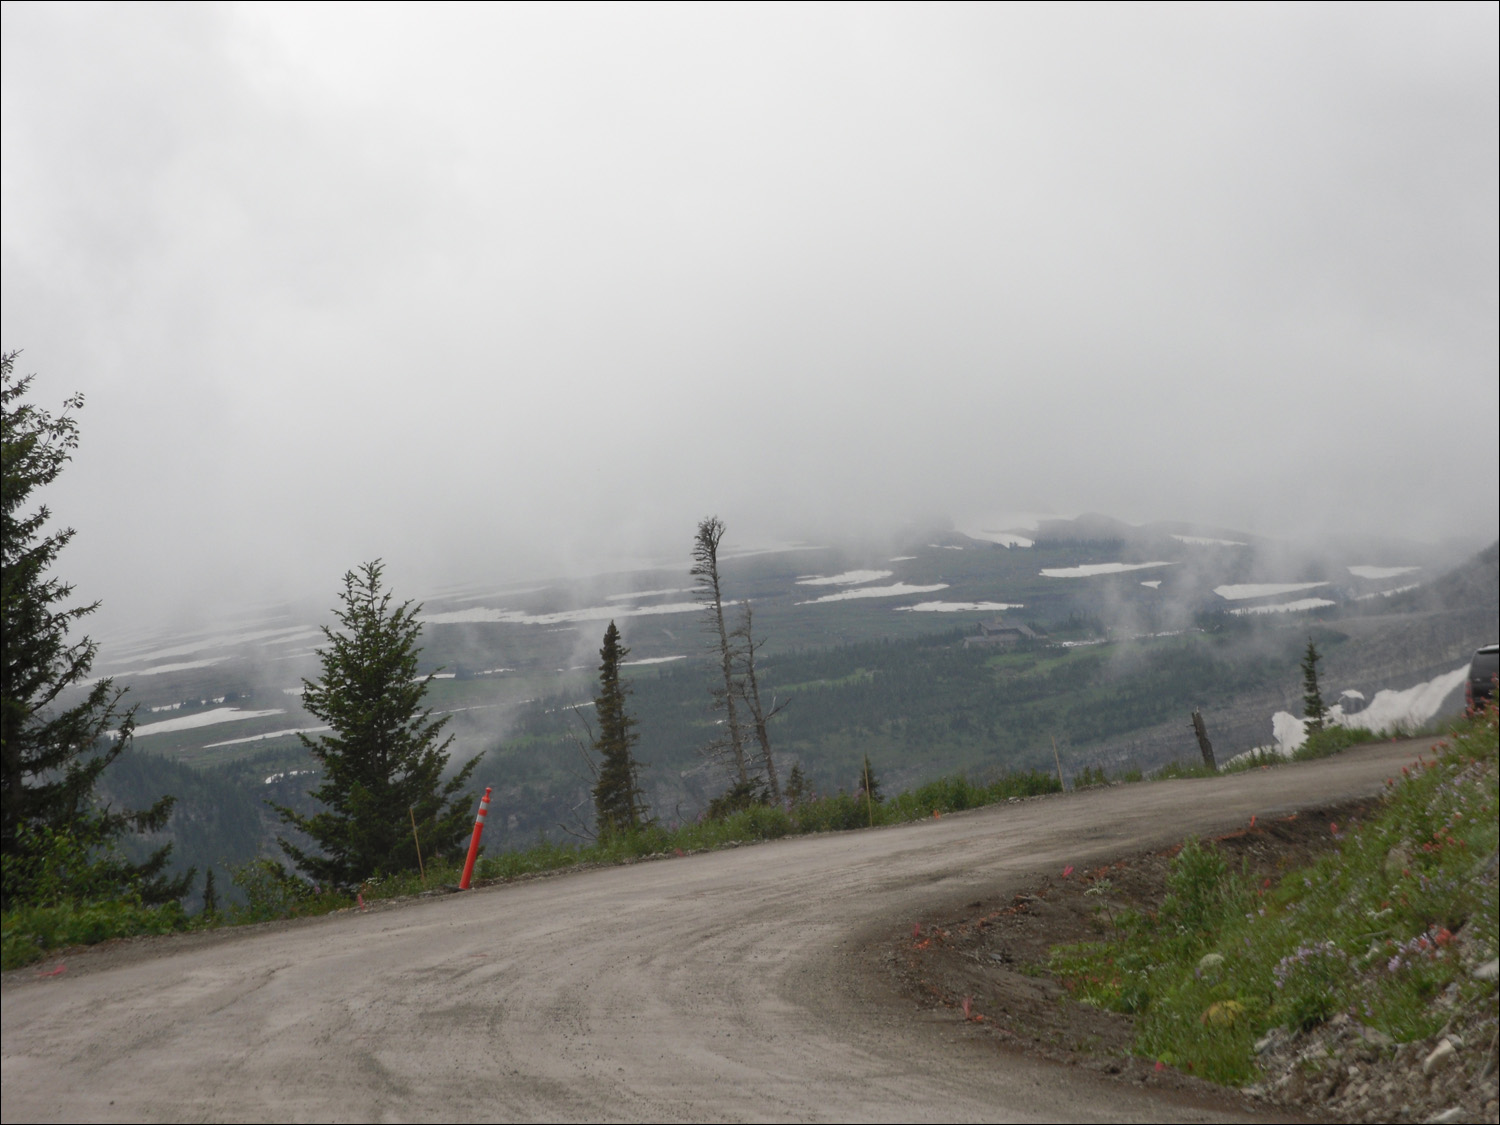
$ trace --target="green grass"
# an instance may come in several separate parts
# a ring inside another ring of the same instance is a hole
[[[778,691],[787,694],[817,689],[842,687],[872,681],[875,675],[873,671],[862,668],[858,668],[841,677],[819,679],[784,685],[778,685]]]
[[[1220,1082],[1240,1085],[1256,1078],[1254,1042],[1272,1027],[1308,1028],[1342,1011],[1402,1043],[1432,1035],[1445,1019],[1429,1001],[1454,984],[1461,1000],[1494,999],[1495,985],[1474,980],[1462,968],[1453,936],[1459,932],[1481,960],[1496,956],[1497,728],[1494,710],[1457,727],[1433,756],[1389,782],[1383,810],[1371,824],[1328,825],[1338,845],[1308,868],[1290,873],[1274,886],[1231,871],[1212,845],[1186,844],[1175,861],[1158,911],[1114,917],[1111,940],[1055,948],[1051,968],[1076,997],[1103,1007],[1136,1014],[1136,1052]]]
[[[1281,755],[1275,748],[1255,748],[1243,755],[1238,755],[1220,768],[1219,772],[1225,774],[1235,774],[1257,769],[1278,767],[1286,764],[1289,760]]]
[[[102,902],[65,902],[53,905],[22,906],[5,912],[0,932],[0,967],[7,971],[40,960],[53,950],[76,945],[89,945],[114,938],[173,932],[189,928],[190,920],[177,902],[148,907],[133,899]]]
[[[1102,767],[1094,765],[1087,765],[1080,770],[1072,777],[1072,786],[1075,790],[1092,787],[1109,785],[1109,779]]]
[[[1303,744],[1292,755],[1293,759],[1299,761],[1313,760],[1334,755],[1354,746],[1378,741],[1381,736],[1366,728],[1360,727],[1330,726],[1310,733]]]
[[[781,838],[786,836],[897,824],[1034,795],[1060,791],[1056,777],[1037,772],[1006,774],[988,783],[971,781],[962,775],[943,778],[881,802],[869,802],[846,793],[809,800],[791,809],[759,804],[718,820],[701,820],[671,829],[658,825],[592,842],[545,841],[530,848],[481,857],[474,872],[479,879],[504,879],[588,863],[615,864],[650,856],[707,850],[732,844]],[[420,891],[416,873],[409,873],[366,892],[373,897]],[[450,879],[456,882],[457,874],[438,876],[429,868],[427,884]]]
[[[1201,763],[1187,763],[1176,761],[1165,764],[1152,774],[1152,780],[1165,780],[1195,778],[1209,778],[1218,776],[1224,771],[1215,771]]]
[[[999,653],[985,659],[984,664],[999,675],[1046,675],[1081,655],[1081,649],[1057,649],[1034,646],[1025,650]]]

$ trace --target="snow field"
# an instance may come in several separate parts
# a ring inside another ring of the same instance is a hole
[[[1329,708],[1326,722],[1330,725],[1365,728],[1380,736],[1421,727],[1437,715],[1444,701],[1464,682],[1469,666],[1467,662],[1458,668],[1406,689],[1381,689],[1366,708],[1351,715],[1345,715],[1340,704]],[[1307,740],[1306,720],[1280,710],[1272,716],[1273,743],[1269,746],[1237,756],[1232,761],[1269,750],[1283,757],[1291,757]]]
[[[1347,566],[1348,573],[1356,577],[1374,580],[1385,579],[1415,572],[1421,570],[1421,566],[1408,566],[1382,567],[1365,565]]]
[[[1203,546],[1247,546],[1246,542],[1240,541],[1206,537],[1172,534],[1172,538],[1185,544]]]
[[[280,708],[249,711],[231,707],[220,707],[212,710],[137,726],[134,731],[135,737],[141,737],[269,716],[286,713]]]
[[[1022,603],[980,602],[958,602],[930,601],[907,606],[895,607],[896,612],[960,612],[975,611],[1002,612],[1007,610],[1023,608]]]
[[[1039,572],[1041,576],[1056,578],[1065,578],[1086,577],[1156,568],[1176,564],[1170,561],[1157,561],[1145,563],[1131,564],[1119,562],[1088,564],[1074,567],[1044,569]]]
[[[945,583],[923,586],[910,585],[899,582],[889,586],[875,587],[860,587],[797,603],[797,605],[811,605],[866,598],[889,597],[930,593],[948,588],[949,584]]]
[[[1241,600],[1300,592],[1329,585],[1326,581],[1315,581],[1298,583],[1262,583],[1227,585],[1222,585],[1215,588],[1214,593],[1227,600]]]
[[[838,585],[856,585],[891,577],[893,572],[889,570],[853,570],[830,576],[809,575],[797,578],[795,584],[809,586]]]
[[[291,728],[250,736],[221,741],[205,745],[204,749],[218,748],[249,743],[300,734],[306,734],[317,733],[332,730],[330,726],[319,726],[304,728]]]
[[[687,613],[701,611],[703,607],[699,601],[642,606],[597,606],[549,613],[533,614],[517,610],[483,607],[421,615],[419,619],[422,623],[437,625],[469,623],[506,623],[540,625],[553,625],[659,615]],[[725,605],[738,604],[726,600]]]

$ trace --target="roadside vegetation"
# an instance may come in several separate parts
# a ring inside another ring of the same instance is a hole
[[[1456,723],[1432,755],[1388,781],[1383,810],[1369,823],[1327,824],[1338,846],[1307,868],[1258,882],[1231,868],[1213,845],[1187,841],[1176,858],[1159,909],[1102,914],[1106,940],[1056,947],[1050,966],[1076,998],[1135,1017],[1137,1054],[1221,1083],[1243,1085],[1259,1078],[1257,1047],[1273,1038],[1311,1030],[1341,1015],[1398,1045],[1437,1035],[1457,1010],[1481,1005],[1494,1015],[1497,932],[1497,719],[1492,708]]]
[[[186,921],[181,904],[195,873],[169,874],[171,843],[152,849],[138,862],[120,848],[122,837],[160,831],[171,815],[174,797],[153,795],[146,808],[121,811],[95,798],[100,775],[120,756],[130,738],[135,715],[109,677],[89,678],[98,646],[87,637],[71,641],[67,634],[97,609],[97,604],[69,605],[73,588],[50,574],[53,563],[75,534],[71,528],[49,529],[50,512],[45,505],[32,506],[33,494],[57,479],[79,443],[75,412],[84,406],[81,395],[70,396],[56,416],[26,400],[32,378],[15,375],[15,352],[0,355],[0,470],[3,474],[3,510],[0,514],[0,613],[4,651],[0,666],[0,907],[4,913],[6,965],[10,963],[13,928],[23,926],[42,941],[98,940],[119,932],[163,932]],[[67,707],[55,703],[71,687],[81,698]]]
[[[757,804],[722,817],[667,827],[654,823],[633,831],[614,831],[595,841],[542,841],[529,848],[481,856],[474,873],[480,882],[512,879],[528,875],[584,866],[628,863],[648,857],[666,857],[795,835],[896,824],[1061,790],[1055,776],[1034,772],[1003,776],[984,784],[959,776],[943,778],[889,799],[866,799],[863,793],[808,798],[789,807]],[[115,938],[304,917],[350,909],[378,900],[455,889],[462,865],[461,857],[451,855],[429,860],[424,867],[373,876],[349,889],[328,888],[300,877],[276,860],[261,858],[234,868],[234,882],[246,901],[190,916],[175,902],[152,908],[130,900],[98,901],[66,894],[60,882],[55,902],[5,912],[3,923],[3,968],[7,970],[35,962],[53,950]]]

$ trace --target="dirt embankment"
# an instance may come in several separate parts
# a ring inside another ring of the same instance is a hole
[[[1050,949],[1057,944],[1099,940],[1119,911],[1156,909],[1164,898],[1166,877],[1178,847],[1135,854],[1101,867],[1061,872],[1005,899],[971,901],[963,913],[919,923],[891,943],[884,959],[905,993],[921,1007],[944,1007],[964,1014],[971,1025],[1011,1048],[1135,1083],[1187,1091],[1210,1088],[1203,1080],[1132,1054],[1134,1017],[1077,1002],[1048,969]],[[1243,1095],[1266,1111],[1354,1121],[1495,1121],[1497,1116],[1497,1013],[1453,1010],[1442,1033],[1429,1040],[1399,1046],[1343,1015],[1304,1035],[1267,1035],[1260,1058],[1264,1079]],[[1366,819],[1375,803],[1358,801],[1305,811],[1214,838],[1233,870],[1243,867],[1258,880],[1308,864],[1334,843],[1328,825]],[[1463,1045],[1452,1063],[1434,1068],[1425,1065],[1447,1037]],[[1097,888],[1107,878],[1108,894]]]

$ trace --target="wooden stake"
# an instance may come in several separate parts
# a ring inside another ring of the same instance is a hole
[[[1200,711],[1196,710],[1191,713],[1192,726],[1199,745],[1200,751],[1205,767],[1216,773],[1217,769],[1213,749],[1206,732],[1206,727]]]
[[[1060,789],[1066,789],[1060,762],[1055,736],[1052,736],[1052,742],[1056,767],[1060,786]]]
[[[423,886],[426,887],[425,872],[420,849],[420,845],[417,827],[414,814],[414,807],[409,807],[409,813],[411,820],[414,839],[419,865],[419,871]]]

